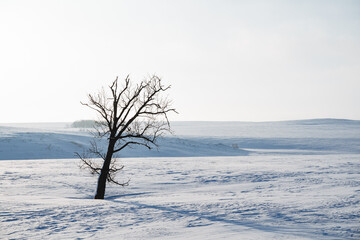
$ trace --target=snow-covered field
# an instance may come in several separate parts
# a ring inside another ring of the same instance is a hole
[[[131,179],[129,186],[124,188],[108,184],[105,200],[92,200],[97,178],[78,168],[79,160],[73,158],[73,152],[87,146],[90,137],[87,132],[66,128],[62,125],[0,126],[0,171],[0,239],[224,239],[360,239],[360,121],[326,120],[317,120],[259,123],[241,123],[181,122],[172,124],[176,134],[163,139],[159,150],[150,152],[146,150],[132,149],[124,152],[122,162],[126,167],[119,176],[119,181]]]

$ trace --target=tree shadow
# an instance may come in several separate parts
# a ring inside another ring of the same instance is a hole
[[[135,193],[123,194],[111,196],[105,198],[105,200],[113,200],[119,198],[127,197],[132,196],[136,196],[150,194],[154,192],[141,192],[139,193]],[[118,202],[120,201],[116,201],[114,202]]]

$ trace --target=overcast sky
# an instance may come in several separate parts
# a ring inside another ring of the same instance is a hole
[[[86,100],[86,94],[95,92],[103,86],[107,86],[117,76],[124,78],[128,73],[135,82],[151,74],[157,74],[168,84],[173,85],[169,95],[180,114],[170,116],[171,120],[248,121],[261,121],[318,118],[341,118],[360,119],[360,1],[332,0],[288,1],[194,0],[164,1],[152,0],[136,1],[83,0],[35,1],[0,0],[0,122],[32,122],[69,121],[93,118],[94,113],[79,103]]]

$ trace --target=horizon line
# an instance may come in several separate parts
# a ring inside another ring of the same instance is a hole
[[[256,123],[277,122],[284,122],[299,121],[320,120],[327,120],[348,121],[360,121],[360,119],[339,118],[305,118],[303,119],[298,119],[278,120],[274,120],[256,121],[236,120],[179,120],[169,121],[170,123],[173,122],[225,122],[235,122],[252,123]],[[33,121],[25,122],[1,122],[0,125],[3,124],[54,124],[59,123],[57,124],[64,123],[62,124],[67,123],[67,124],[72,123],[79,121],[97,121],[93,119],[80,119],[82,120],[66,121],[41,121],[37,122]]]

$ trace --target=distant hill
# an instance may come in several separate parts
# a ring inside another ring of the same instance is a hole
[[[359,124],[360,126],[360,120],[339,119],[332,118],[322,118],[318,119],[313,119],[297,120],[285,121],[288,122],[305,125],[319,125],[338,124]]]

